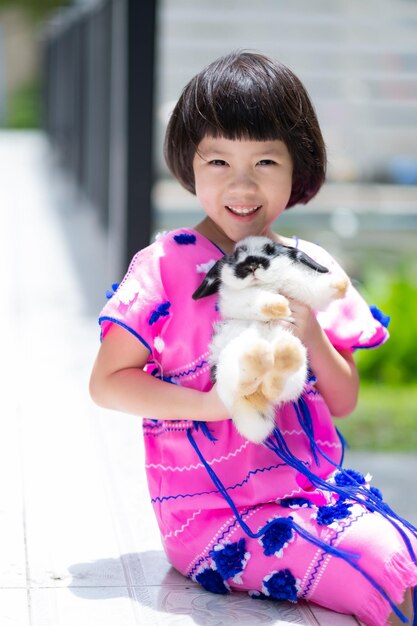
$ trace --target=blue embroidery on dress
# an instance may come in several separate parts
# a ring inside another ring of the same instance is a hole
[[[202,360],[196,367],[192,369],[183,371],[176,374],[171,378],[175,379],[195,373],[203,367],[203,366],[208,364],[208,360]]]
[[[344,469],[344,472],[337,472],[335,476],[335,481],[336,485],[341,486],[346,486],[365,485],[366,481],[365,477],[359,472],[355,470],[351,469]]]
[[[176,243],[184,245],[195,244],[196,242],[196,236],[193,234],[182,233],[177,235],[176,234],[173,238],[176,242]]]
[[[294,534],[292,522],[293,518],[290,516],[287,518],[276,518],[273,524],[268,526],[264,534],[259,540],[264,549],[264,555],[269,556],[274,555],[278,557],[282,556],[283,549],[289,545],[287,544],[294,539]]]
[[[383,313],[379,308],[374,305],[370,305],[369,308],[373,318],[380,322],[383,327],[388,328],[391,318],[390,316]]]
[[[235,527],[238,523],[237,519],[233,520],[229,526],[223,531],[218,540],[220,542],[230,533],[231,529]],[[205,559],[205,557],[201,557],[196,563],[187,575],[188,578],[192,578],[195,571],[199,566]],[[247,509],[242,513],[242,517],[246,516],[250,511],[257,509],[258,504]]]
[[[411,541],[404,530],[394,519],[401,523],[414,534],[417,530],[413,525],[397,515],[385,504],[381,504],[369,491],[365,486],[357,485],[354,489],[359,493],[351,495],[344,489],[336,485],[331,485],[307,468],[304,463],[293,455],[279,429],[275,428],[272,434],[264,443],[267,448],[274,452],[284,461],[310,479],[312,485],[334,492],[343,498],[350,497],[355,501],[366,506],[369,511],[373,512],[377,511],[383,514],[399,532],[414,562],[416,562],[416,558]],[[360,554],[346,552],[322,540],[292,520],[290,520],[294,531],[301,538],[321,549],[328,555],[341,558],[362,575],[381,595],[389,604],[391,608],[401,619],[405,618],[392,599],[381,585],[357,562],[360,558]],[[276,520],[269,521],[265,526],[254,532],[243,519],[239,511],[222,482],[207,462],[193,437],[191,429],[186,432],[188,438],[197,455],[220,493],[224,497],[237,519],[242,530],[251,538],[258,539],[267,533],[270,526],[274,524]],[[336,463],[327,457],[317,446],[317,451],[338,469],[343,471]],[[363,496],[364,491],[369,499],[364,503]],[[351,506],[342,501],[339,505]],[[307,431],[307,435],[311,437],[311,433]]]
[[[219,572],[210,568],[204,569],[195,576],[195,580],[205,589],[213,593],[225,595],[230,593],[230,589],[226,585],[222,577]]]
[[[331,525],[334,521],[344,519],[351,515],[350,507],[352,506],[352,503],[347,503],[340,500],[337,504],[331,505],[319,506],[317,512],[317,523],[320,525]]]
[[[161,304],[152,312],[148,324],[151,325],[158,321],[160,317],[166,316],[170,315],[168,309],[170,308],[171,304],[170,302],[165,302]]]
[[[287,508],[304,507],[311,507],[312,505],[311,501],[305,498],[301,497],[290,497],[280,500],[280,505]]]
[[[383,501],[383,495],[381,491],[376,487],[372,486],[370,486],[369,489],[372,494],[379,500]]]
[[[105,292],[106,297],[108,300],[112,298],[116,292],[119,286],[119,283],[114,283],[111,285],[111,289],[106,290],[106,294]]]
[[[209,554],[213,561],[216,569],[224,580],[234,577],[242,572],[245,566],[249,556],[245,549],[245,539],[241,538],[239,541],[231,544],[217,545]]]
[[[263,580],[262,590],[265,595],[279,601],[289,601],[293,603],[297,603],[298,586],[295,578],[289,569],[284,569],[277,572],[274,572]]]
[[[323,562],[326,558],[326,552],[322,552],[315,566],[312,571],[303,591],[300,597],[306,598],[308,597],[308,593],[320,569]],[[337,531],[334,536],[330,539],[329,544],[333,546],[336,542],[341,534],[355,522],[362,517],[367,514],[366,511],[362,511],[358,516],[354,518],[350,518],[344,525],[344,526]]]

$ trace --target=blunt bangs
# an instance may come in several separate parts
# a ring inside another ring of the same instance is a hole
[[[182,185],[191,193],[195,193],[194,175],[192,167],[194,156],[201,141],[205,136],[222,137],[232,140],[252,140],[257,141],[280,140],[286,144],[293,161],[293,187],[288,207],[300,202],[305,203],[318,192],[325,178],[326,157],[324,143],[315,113],[307,93],[299,79],[285,66],[258,53],[236,52],[222,57],[205,68],[190,81],[183,91],[171,116],[166,133],[164,153],[169,168]]]

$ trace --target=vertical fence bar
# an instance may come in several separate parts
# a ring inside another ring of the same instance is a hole
[[[149,244],[152,229],[152,204],[151,193],[153,181],[153,117],[154,95],[155,38],[157,0],[146,1],[128,0],[127,23],[127,75],[128,85],[127,118],[127,229],[126,260],[130,259],[134,252]]]

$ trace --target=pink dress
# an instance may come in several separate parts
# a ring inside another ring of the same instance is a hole
[[[241,437],[230,420],[211,423],[143,419],[146,458],[146,470],[150,494],[166,554],[174,567],[212,592],[221,593],[244,589],[256,597],[295,601],[304,598],[339,612],[356,614],[366,625],[382,626],[395,603],[400,603],[404,590],[417,584],[417,570],[414,552],[417,546],[414,529],[407,522],[398,520],[383,501],[380,492],[369,485],[366,478],[351,470],[342,470],[343,446],[326,404],[315,387],[312,375],[299,402],[286,404],[277,411],[275,435],[265,444],[254,444]],[[122,282],[99,316],[103,338],[113,322],[124,327],[150,350],[146,372],[170,383],[207,391],[211,388],[208,354],[214,323],[218,318],[215,295],[194,302],[191,296],[212,264],[223,255],[221,249],[192,229],[182,229],[164,234],[134,258]],[[334,347],[340,349],[371,348],[383,343],[388,336],[383,316],[373,313],[353,286],[345,297],[317,316]],[[321,247],[295,239],[294,244],[331,270],[336,263]]]

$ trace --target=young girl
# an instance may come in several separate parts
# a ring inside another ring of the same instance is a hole
[[[277,234],[272,229],[273,222],[290,206],[308,201],[318,192],[325,178],[325,149],[317,118],[304,87],[288,68],[260,54],[234,52],[212,63],[188,83],[176,105],[167,130],[165,152],[169,168],[184,187],[197,195],[206,216],[197,226],[166,233],[135,256],[124,279],[101,313],[102,342],[91,378],[91,395],[99,405],[143,417],[148,485],[166,553],[173,566],[211,592],[224,594],[243,589],[255,597],[293,601],[303,598],[342,613],[355,614],[367,625],[378,626],[413,620],[412,591],[417,582],[416,529],[393,513],[377,490],[358,472],[342,469],[343,445],[331,419],[349,414],[357,402],[358,377],[352,353],[357,348],[372,348],[387,340],[388,333],[353,287],[344,298],[318,314],[292,299],[293,331],[307,347],[311,374],[301,398],[277,409],[275,433],[262,444],[249,443],[236,431],[210,380],[208,356],[214,321],[218,319],[215,295],[196,301],[191,297],[214,262],[233,250],[235,243],[249,235],[261,235],[300,249],[328,268],[336,267],[331,255],[315,244]]]

